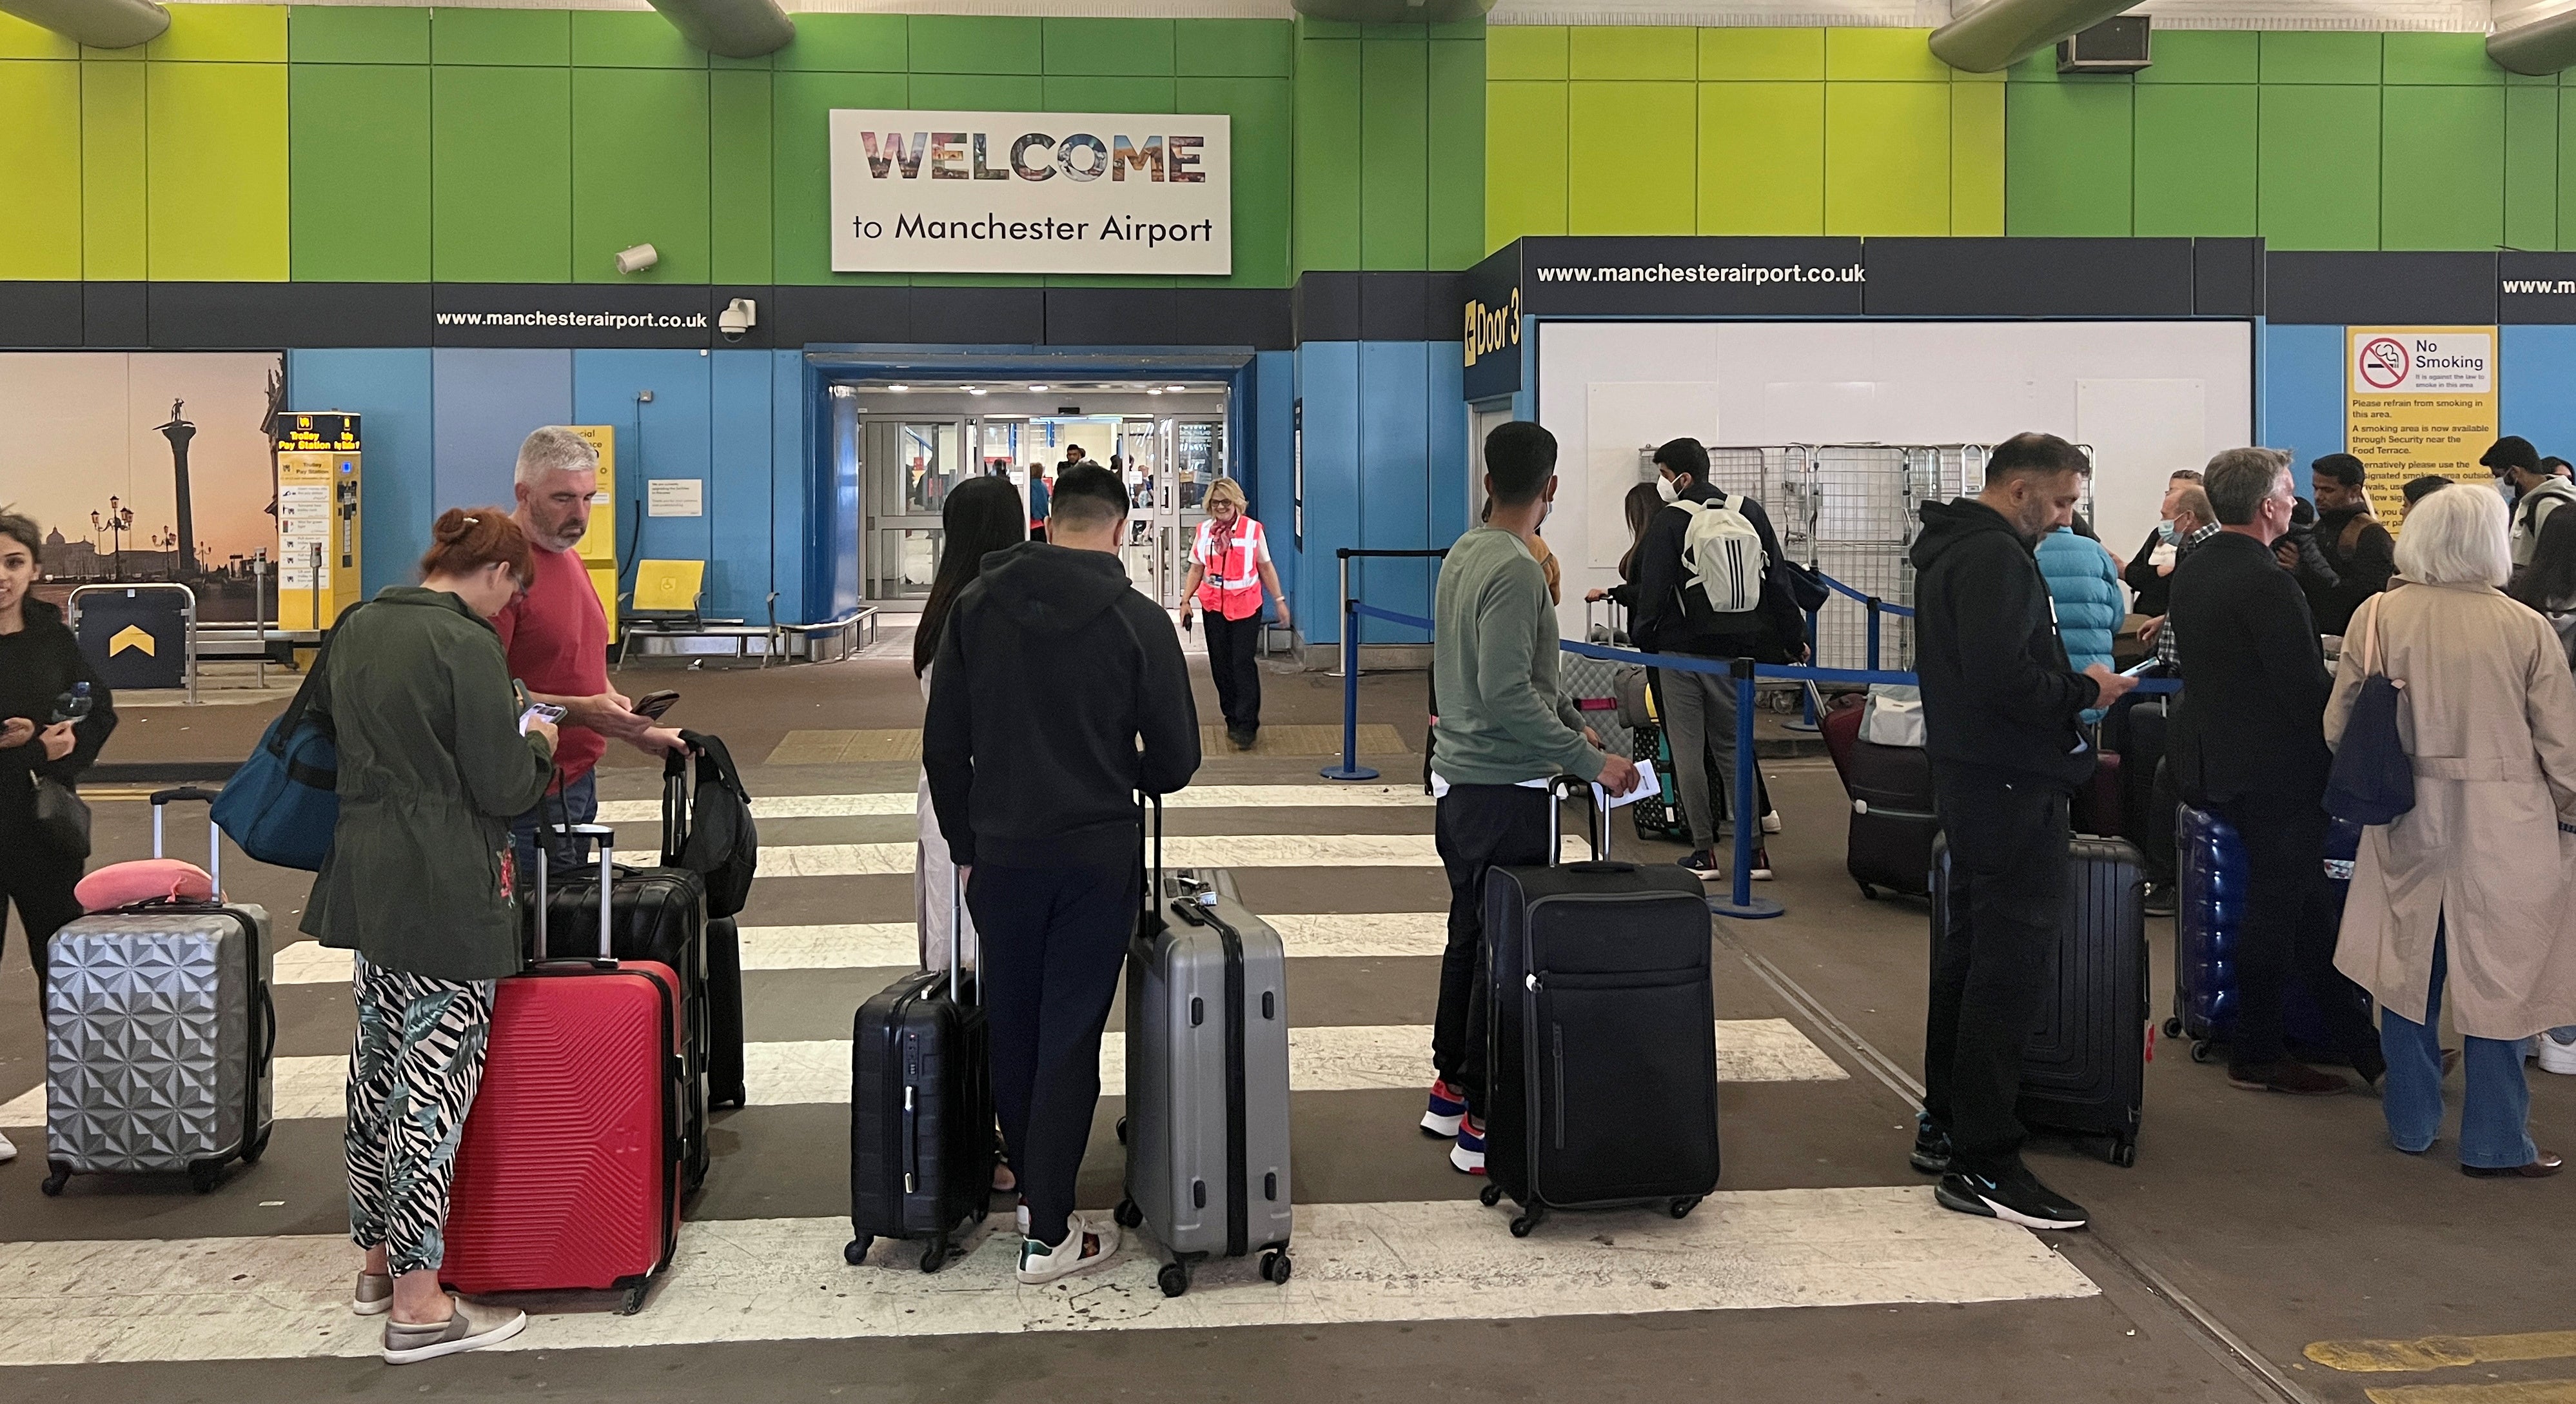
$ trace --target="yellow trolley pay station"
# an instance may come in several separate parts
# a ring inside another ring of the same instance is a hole
[[[619,564],[616,546],[616,498],[615,427],[607,425],[575,425],[567,427],[591,444],[599,457],[598,477],[588,529],[574,548],[587,570],[606,617],[608,639],[612,644],[619,638]]]
[[[361,437],[360,416],[350,412],[282,414],[275,442],[277,469],[278,605],[277,628],[290,632],[327,630],[343,610],[361,599],[360,525]]]

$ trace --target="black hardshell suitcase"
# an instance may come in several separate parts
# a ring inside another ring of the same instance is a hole
[[[1656,1203],[1679,1219],[1717,1186],[1720,1167],[1710,917],[1700,879],[1674,865],[1619,863],[1598,856],[1591,862],[1491,869],[1484,896],[1488,1092],[1486,1205],[1511,1197],[1523,1210],[1510,1224],[1514,1236],[1526,1236],[1551,1210]],[[1605,845],[1610,824],[1603,814],[1596,830]]]
[[[2140,854],[2127,840],[2076,836],[2070,844],[2070,877],[2050,997],[2026,1051],[2018,1115],[2026,1124],[2110,1140],[2106,1158],[2122,1168],[2134,1165],[2142,1116],[2144,1065],[2152,1056],[2152,1015],[2149,1008],[2149,949],[2145,932]],[[1946,840],[1935,847],[1931,917],[1935,941],[1945,929],[1949,868]]]
[[[1911,895],[1925,895],[1930,889],[1933,845],[1939,832],[1928,755],[1922,748],[1889,746],[1860,739],[1854,741],[1843,778],[1852,808],[1847,841],[1847,869],[1866,897],[1875,897],[1881,889]]]
[[[919,1264],[930,1273],[964,1253],[964,1232],[987,1215],[995,1153],[989,1022],[975,995],[975,974],[962,972],[954,927],[948,970],[908,973],[865,1002],[854,1015],[850,1161],[854,1239],[844,1249],[845,1262],[859,1266],[876,1238],[930,1238]]]

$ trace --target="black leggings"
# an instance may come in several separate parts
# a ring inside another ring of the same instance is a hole
[[[60,856],[36,830],[32,813],[0,819],[0,900],[15,906],[20,927],[26,935],[30,963],[38,975],[40,996],[46,971],[46,941],[56,931],[84,913],[73,892],[85,869],[81,861]]]
[[[1259,615],[1240,620],[1228,620],[1216,611],[1201,609],[1200,618],[1204,621],[1210,670],[1225,721],[1230,728],[1258,728],[1261,706],[1261,682],[1256,660],[1256,649],[1262,624]]]

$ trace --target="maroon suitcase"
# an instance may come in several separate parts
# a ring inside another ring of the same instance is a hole
[[[484,1076],[457,1150],[441,1277],[448,1287],[469,1294],[547,1290],[622,1290],[626,1314],[640,1309],[653,1279],[672,1260],[680,1214],[686,1081],[682,986],[666,964],[610,959],[612,924],[603,902],[596,959],[547,960],[545,902],[537,902],[537,959],[525,973],[500,981]],[[599,845],[603,888],[614,883],[611,831],[593,824],[572,830]],[[545,856],[540,844],[537,887],[545,890]]]

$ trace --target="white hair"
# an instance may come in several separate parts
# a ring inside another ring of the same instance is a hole
[[[533,431],[526,437],[518,451],[513,482],[519,485],[534,484],[553,472],[591,472],[598,468],[598,453],[589,441],[571,429],[560,426],[544,426]]]
[[[2507,511],[2499,493],[2484,485],[2456,484],[2440,489],[2420,500],[2406,514],[2395,552],[2395,566],[2407,580],[2429,584],[2483,584],[2501,588],[2512,574]]]

